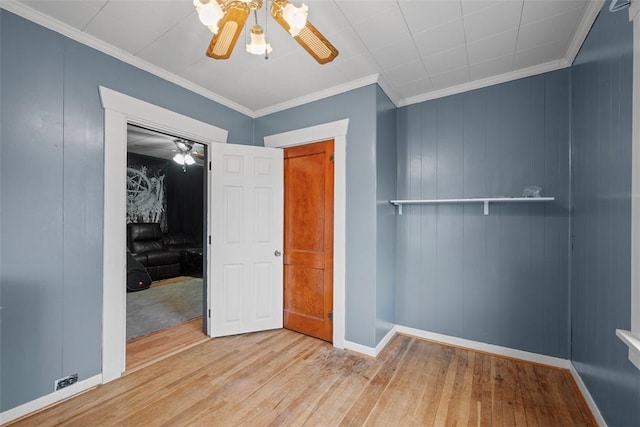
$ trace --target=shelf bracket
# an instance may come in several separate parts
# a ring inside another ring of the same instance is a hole
[[[484,200],[483,202],[484,208],[484,214],[485,216],[489,215],[489,202],[488,200]]]
[[[397,206],[398,210],[398,215],[402,215],[402,208],[403,208],[402,204],[398,204]]]

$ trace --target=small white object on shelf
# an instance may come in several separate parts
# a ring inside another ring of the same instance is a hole
[[[402,216],[402,206],[406,204],[442,204],[471,203],[484,203],[484,215],[489,215],[489,203],[502,203],[525,202],[547,202],[554,201],[556,197],[489,197],[487,198],[472,198],[450,199],[436,199],[414,200],[390,200],[390,203],[398,207],[398,214]]]

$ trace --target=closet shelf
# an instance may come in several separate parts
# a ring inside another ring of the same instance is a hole
[[[402,209],[403,205],[412,204],[446,204],[469,203],[483,203],[484,207],[484,215],[489,215],[489,203],[520,203],[525,202],[529,203],[534,202],[550,202],[556,199],[553,197],[489,197],[487,198],[472,198],[450,199],[436,199],[414,200],[390,200],[390,203],[398,207],[398,215],[402,215]]]

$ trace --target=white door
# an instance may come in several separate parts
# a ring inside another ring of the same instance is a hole
[[[283,264],[281,255],[283,236],[283,152],[279,149],[229,144],[211,144],[212,169],[210,176],[210,220],[211,240],[210,253],[211,278],[209,306],[211,310],[210,335],[214,337],[279,328],[283,326]]]

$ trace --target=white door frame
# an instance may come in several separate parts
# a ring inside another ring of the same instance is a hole
[[[349,119],[336,121],[264,137],[264,143],[265,147],[281,148],[312,143],[329,139],[334,139],[334,243],[333,306],[334,314],[333,333],[333,347],[343,349],[345,338],[345,292],[346,270],[345,258],[346,252],[346,137],[348,129]]]
[[[120,377],[125,369],[126,343],[126,233],[126,174],[127,152],[127,123],[149,128],[205,144],[227,143],[228,131],[101,86],[99,90],[102,105],[105,110],[104,123],[104,215],[103,241],[102,362],[102,382],[106,383]]]

